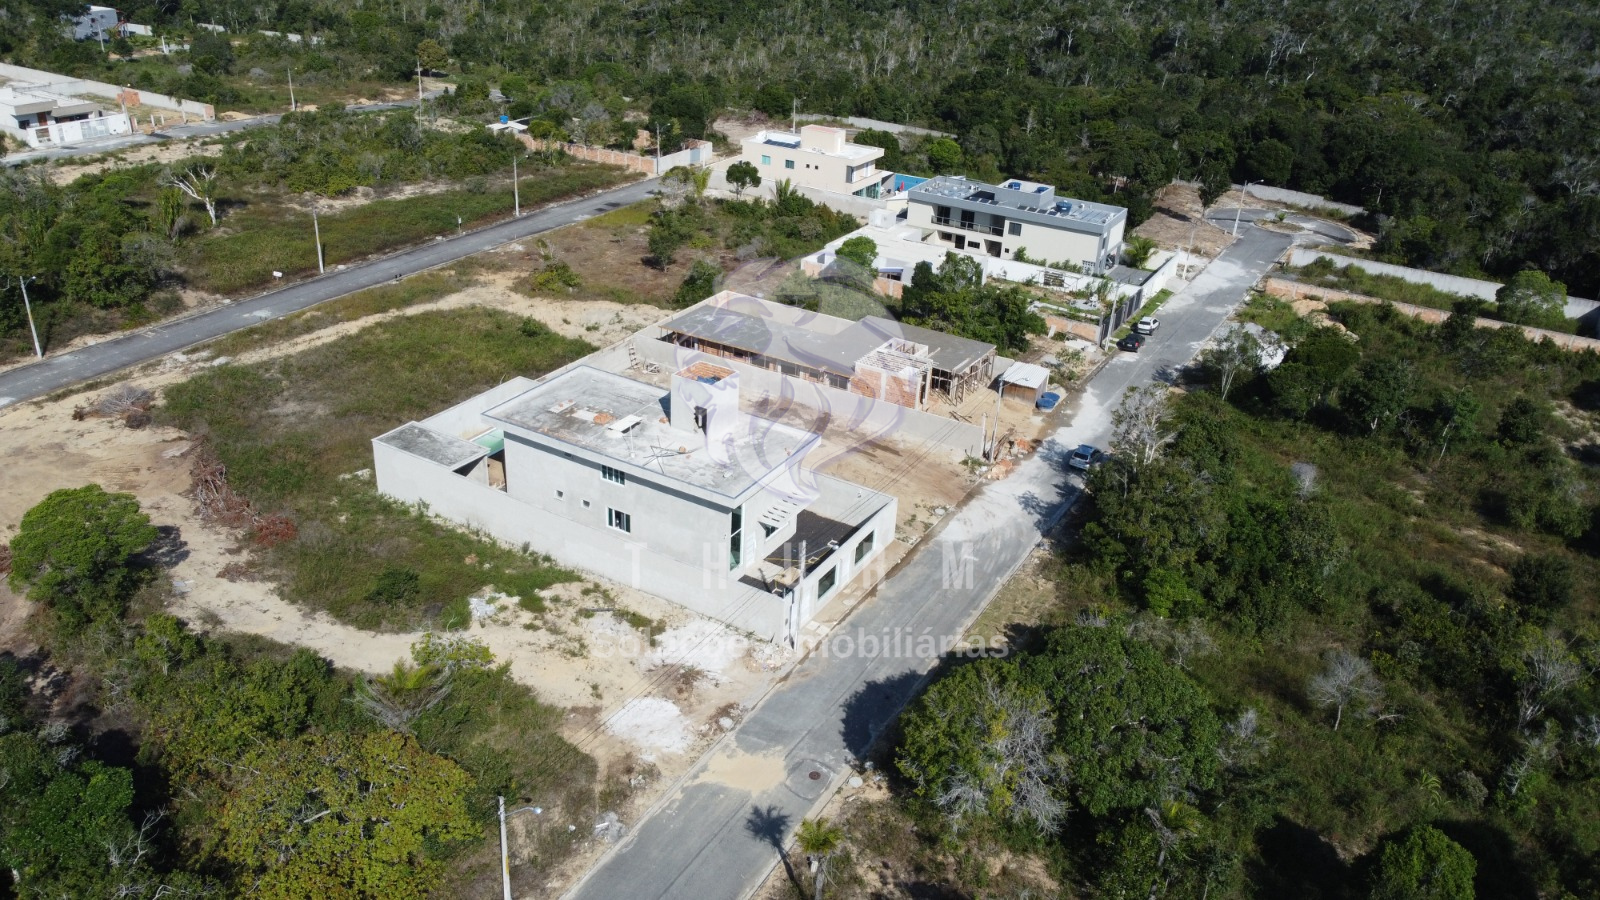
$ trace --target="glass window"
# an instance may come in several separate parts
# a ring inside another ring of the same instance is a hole
[[[612,482],[619,484],[626,484],[626,478],[623,472],[610,466],[602,465],[601,467],[603,479]]]
[[[762,165],[771,165],[771,159],[770,155],[763,154],[760,161]]]
[[[742,558],[742,507],[733,509],[731,513],[729,550],[730,558],[730,571],[739,569]]]
[[[826,597],[836,587],[837,579],[837,568],[836,566],[820,577],[817,583],[817,595],[819,599]]]
[[[859,564],[871,552],[874,545],[874,540],[875,534],[869,531],[862,539],[856,548],[855,555],[855,562]]]
[[[627,533],[631,533],[631,515],[612,508],[608,508],[607,513],[607,522],[609,527]]]
[[[1017,236],[1021,234],[1021,224],[1015,221],[1008,223],[1008,233],[1013,236]]]
[[[784,165],[786,169],[795,169],[795,163],[792,159],[790,160],[785,160]]]

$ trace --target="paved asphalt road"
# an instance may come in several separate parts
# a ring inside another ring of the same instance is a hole
[[[585,198],[569,201],[471,232],[436,241],[363,264],[359,264],[271,292],[122,336],[0,373],[0,407],[41,396],[70,385],[136,365],[260,322],[277,318],[356,291],[394,281],[399,278],[646,199],[655,187],[655,179],[647,179]]]
[[[813,652],[751,712],[730,738],[690,770],[682,788],[667,799],[567,895],[570,900],[681,898],[685,900],[739,900],[752,892],[773,869],[800,822],[913,695],[935,658],[921,646],[927,639],[960,635],[1003,581],[1013,573],[1077,495],[1079,487],[1063,466],[1064,454],[1081,442],[1107,446],[1111,410],[1126,387],[1169,378],[1222,324],[1253,284],[1291,243],[1291,237],[1242,224],[1240,239],[1161,309],[1162,327],[1140,354],[1118,354],[1090,383],[1072,423],[1062,428],[1007,480],[988,485],[963,507],[864,605],[828,635],[827,652]],[[862,652],[864,639],[877,641],[877,652]]]

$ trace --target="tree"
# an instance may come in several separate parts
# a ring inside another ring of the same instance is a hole
[[[675,307],[687,307],[706,299],[716,293],[718,282],[724,273],[715,263],[702,259],[696,259],[675,294],[673,300]]]
[[[1566,299],[1566,288],[1564,284],[1552,280],[1542,271],[1526,269],[1515,275],[1496,292],[1496,303],[1500,316],[1504,321],[1530,325],[1546,325],[1558,323],[1564,318],[1563,312]]]
[[[446,49],[437,41],[430,38],[421,41],[416,48],[417,64],[426,72],[438,72],[448,65],[449,58]]]
[[[870,237],[862,236],[848,238],[838,249],[837,254],[840,259],[847,260],[869,271],[875,271],[877,251],[876,243]]]
[[[1188,792],[1210,790],[1218,784],[1220,726],[1199,686],[1186,674],[1163,658],[1158,650],[1115,627],[1068,626],[1049,633],[1044,652],[1020,659],[1024,683],[1041,688],[1055,715],[1054,748],[1068,777],[1064,786],[1074,800],[1093,816],[1103,816],[1115,810],[1136,812],[1150,806],[1160,806]]]
[[[1159,459],[1164,449],[1174,438],[1176,433],[1169,423],[1171,413],[1165,385],[1151,384],[1140,387],[1129,387],[1125,392],[1123,402],[1112,415],[1113,431],[1111,446],[1113,453],[1128,460],[1136,467],[1149,465]]]
[[[1382,847],[1370,894],[1371,900],[1473,900],[1475,893],[1476,860],[1469,851],[1432,826],[1422,825],[1410,831],[1403,839],[1387,841]]]
[[[193,199],[202,203],[213,226],[217,223],[215,195],[215,183],[217,176],[217,170],[211,166],[200,165],[191,167],[180,174],[175,173],[170,169],[164,170],[159,183],[165,186],[175,188]]]
[[[929,163],[933,170],[938,174],[947,174],[955,172],[963,166],[963,153],[959,144],[948,138],[937,138],[928,145],[926,152]]]
[[[876,129],[865,129],[855,134],[851,141],[859,145],[879,147],[885,151],[879,162],[880,168],[892,171],[900,171],[903,166],[903,152],[898,136],[888,131]]]
[[[132,558],[155,540],[157,533],[131,493],[108,493],[93,483],[81,488],[56,490],[24,515],[18,534],[11,542],[13,557],[9,581],[14,590],[26,589],[29,598],[48,607],[61,623],[73,631],[95,620],[119,618],[138,579]]]
[[[1315,704],[1335,707],[1336,715],[1333,727],[1336,732],[1340,728],[1346,710],[1364,717],[1375,713],[1381,700],[1382,688],[1368,661],[1343,650],[1329,652],[1325,657],[1325,669],[1311,678],[1308,687],[1308,694]]]
[[[1202,209],[1202,215],[1224,194],[1231,188],[1231,180],[1226,169],[1219,164],[1213,162],[1202,171],[1198,193]]]
[[[1501,440],[1512,446],[1526,446],[1536,444],[1543,440],[1553,422],[1553,417],[1548,406],[1536,399],[1525,395],[1518,395],[1503,409],[1496,431]]]
[[[801,851],[808,855],[814,875],[814,900],[822,900],[824,887],[827,879],[829,863],[842,844],[844,836],[842,829],[823,818],[813,819],[803,819],[797,835],[797,842]]]
[[[1124,245],[1124,252],[1130,266],[1137,269],[1144,269],[1151,257],[1157,249],[1157,245],[1154,240],[1140,235],[1135,235],[1127,240]]]
[[[1523,554],[1509,568],[1510,584],[1507,592],[1511,599],[1546,614],[1559,611],[1571,603],[1576,585],[1575,568],[1566,556],[1555,554]]]
[[[471,840],[479,833],[463,799],[473,780],[453,762],[424,751],[412,738],[391,732],[310,735],[263,744],[233,767],[234,781],[218,820],[223,857],[250,873],[254,896],[269,898],[320,896],[419,900],[438,886],[442,868],[429,848]]]
[[[1355,420],[1361,423],[1371,434],[1393,426],[1406,410],[1410,400],[1414,382],[1413,371],[1409,363],[1396,359],[1373,359],[1362,367],[1359,375],[1346,391],[1343,405]]]
[[[762,182],[761,176],[756,166],[748,161],[741,160],[730,165],[725,174],[727,182],[733,186],[736,196],[742,198],[743,191],[753,188],[759,188]]]
[[[1435,401],[1432,411],[1435,439],[1440,447],[1436,463],[1444,457],[1452,440],[1471,440],[1478,435],[1477,421],[1482,408],[1477,396],[1468,388],[1457,388],[1441,394]]]
[[[1252,372],[1262,364],[1262,349],[1259,340],[1245,328],[1237,326],[1225,333],[1215,346],[1205,349],[1200,355],[1201,368],[1208,372],[1215,383],[1222,398],[1225,400],[1239,375]]]
[[[1518,727],[1526,728],[1534,722],[1557,696],[1580,682],[1586,676],[1586,669],[1565,641],[1549,633],[1533,637],[1521,654],[1521,670],[1517,676],[1518,696]]]
[[[1052,750],[1055,724],[1047,699],[1039,688],[1023,684],[1018,667],[1008,661],[984,660],[959,669],[932,686],[903,720],[904,738],[897,760],[899,770],[916,785],[916,792],[945,817],[957,831],[972,817],[980,816],[1032,827],[1045,834],[1054,831],[1065,816],[1066,806],[1057,786],[1069,780],[1061,758]]]

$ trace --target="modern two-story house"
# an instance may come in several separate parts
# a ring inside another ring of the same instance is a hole
[[[765,185],[787,180],[797,186],[876,199],[885,191],[885,184],[895,173],[877,168],[877,162],[885,151],[881,148],[847,142],[845,129],[819,125],[805,125],[798,134],[790,132],[764,131],[742,141],[741,159],[757,167]]]
[[[942,243],[954,250],[1012,260],[1020,247],[1028,259],[1066,263],[1092,274],[1102,274],[1116,264],[1121,251],[1128,212],[1122,207],[1058,197],[1053,186],[1014,179],[992,185],[956,176],[940,176],[909,188],[906,224],[922,230],[926,241]]]

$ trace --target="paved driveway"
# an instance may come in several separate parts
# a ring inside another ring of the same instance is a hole
[[[430,243],[251,298],[109,340],[0,373],[0,407],[41,396],[76,383],[136,365],[240,329],[464,257],[646,199],[655,187],[655,179],[647,179],[585,198],[569,201],[471,232]]]
[[[1066,476],[1062,456],[1079,443],[1108,444],[1111,411],[1126,387],[1169,377],[1219,328],[1250,287],[1292,242],[1288,236],[1243,225],[1240,239],[1161,310],[1162,330],[1137,354],[1119,354],[1090,382],[1077,414],[1007,480],[989,485],[947,519],[941,529],[867,602],[833,631],[823,652],[814,652],[758,706],[722,745],[691,769],[683,785],[567,895],[574,900],[677,898],[684,900],[741,900],[756,888],[772,869],[801,821],[914,694],[938,652],[925,642],[961,634],[1004,580],[1012,574],[1078,494],[1077,478]],[[861,652],[869,641],[876,652]]]

